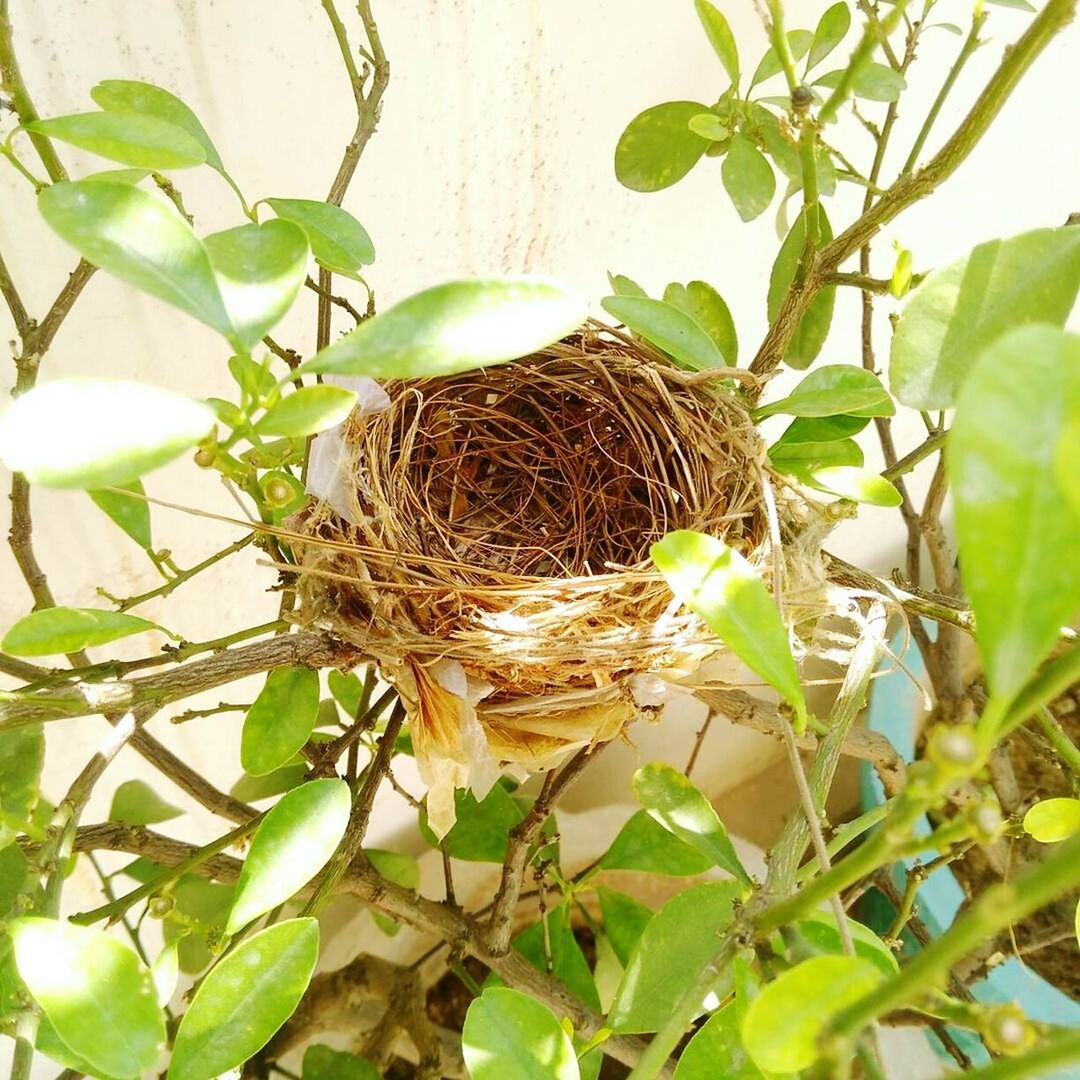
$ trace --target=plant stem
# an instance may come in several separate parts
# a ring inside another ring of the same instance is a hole
[[[892,481],[911,472],[918,464],[938,450],[943,448],[947,440],[948,431],[935,431],[921,444],[909,453],[884,470],[881,475],[886,479]]]
[[[1073,742],[1067,733],[1048,708],[1044,706],[1035,711],[1034,719],[1062,762],[1071,771],[1074,788],[1080,775],[1080,749]]]
[[[1050,1036],[1033,1049],[1018,1057],[998,1059],[990,1064],[967,1072],[969,1080],[1025,1080],[1029,1078],[1044,1077],[1059,1066],[1076,1065],[1080,1058],[1080,1030],[1065,1029]]]

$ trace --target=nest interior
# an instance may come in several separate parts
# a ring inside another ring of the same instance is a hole
[[[308,541],[296,545],[303,612],[382,658],[453,659],[495,688],[490,702],[607,686],[624,675],[669,666],[687,645],[707,638],[698,620],[675,609],[669,589],[649,563],[649,545],[674,528],[692,528],[721,537],[750,558],[762,548],[769,530],[762,501],[759,441],[746,413],[716,380],[692,379],[646,347],[615,331],[590,325],[579,334],[517,362],[463,374],[388,384],[390,407],[374,415],[354,415],[345,425],[342,467],[349,471],[350,521],[324,503],[314,503],[288,524]]]

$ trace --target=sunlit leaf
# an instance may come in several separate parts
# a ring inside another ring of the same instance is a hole
[[[756,1065],[765,1072],[793,1072],[810,1067],[819,1057],[818,1038],[834,1015],[872,990],[884,977],[881,971],[867,960],[844,956],[822,956],[807,960],[788,970],[764,987],[748,1008],[742,1028],[743,1043]]]
[[[669,355],[682,367],[692,370],[703,370],[726,366],[727,361],[715,342],[696,320],[680,308],[664,301],[645,297],[623,296],[612,296],[602,299],[602,305],[607,312],[645,339]]]
[[[879,474],[867,469],[849,465],[829,465],[816,468],[800,476],[801,481],[818,490],[859,503],[887,507],[899,507],[903,501],[900,493],[891,482]]]
[[[109,820],[136,826],[148,825],[167,821],[182,815],[183,811],[173,806],[160,797],[154,789],[141,780],[130,780],[119,785],[114,793],[109,813]]]
[[[137,184],[151,174],[151,170],[143,169],[112,169],[88,174],[80,178],[82,182],[103,182],[133,184]]]
[[[846,2],[841,0],[828,8],[822,16],[815,30],[807,59],[806,70],[809,71],[829,55],[841,42],[846,35],[850,26],[850,12]]]
[[[319,929],[316,919],[304,918],[277,923],[249,937],[216,964],[199,987],[181,1021],[176,1035],[168,1080],[211,1080],[246,1061],[267,1043],[295,1009],[308,986],[318,957]]]
[[[746,884],[752,882],[741,863],[724,826],[711,804],[689,779],[673,767],[663,762],[654,762],[644,766],[633,775],[633,787],[636,797],[649,814],[669,831],[707,856],[713,863]]]
[[[320,265],[335,273],[356,279],[361,268],[372,263],[375,258],[375,249],[367,231],[352,215],[338,206],[314,200],[272,198],[265,200],[278,217],[296,223],[306,233],[313,255]]]
[[[621,135],[615,150],[615,173],[619,182],[629,189],[642,192],[654,192],[671,186],[684,177],[700,159],[710,144],[709,140],[694,133],[688,125],[693,117],[709,110],[709,105],[691,101],[672,101],[653,106],[638,114],[628,125]]]
[[[1080,227],[1038,229],[1006,240],[997,240],[978,245],[964,258],[932,273],[911,293],[891,339],[890,384],[897,399],[915,409],[944,409],[954,406],[959,389],[982,350],[1005,332],[1017,326],[1038,322],[1064,326],[1080,288]]]
[[[52,184],[38,195],[38,209],[55,232],[89,261],[123,281],[166,302],[226,335],[233,331],[204,246],[167,200],[128,184],[78,181]]]
[[[167,170],[193,167],[206,161],[205,149],[182,128],[152,116],[109,112],[90,112],[40,120],[25,125],[26,130],[61,141],[129,166],[154,170]]]
[[[314,727],[319,705],[319,682],[317,672],[307,668],[297,667],[283,667],[271,672],[258,696],[246,714],[241,739],[241,766],[251,776],[262,776],[272,772],[287,763],[309,738]]]
[[[1080,831],[1080,799],[1072,798],[1051,798],[1035,803],[1026,813],[1023,820],[1023,829],[1036,840],[1043,843],[1052,843],[1067,839],[1074,834]]]
[[[536,278],[492,278],[455,281],[422,291],[366,321],[297,369],[297,375],[312,372],[365,375],[375,378],[404,378],[437,376],[511,361],[539,350],[578,329],[586,317],[585,305],[559,284]]]
[[[0,644],[0,648],[14,656],[41,656],[75,652],[92,646],[105,644],[130,635],[160,628],[154,623],[130,614],[105,610],[61,607],[39,609],[18,621],[6,634]]]
[[[755,421],[780,413],[803,417],[828,417],[845,414],[861,417],[890,416],[895,412],[895,407],[887,391],[873,372],[853,365],[826,365],[807,375],[789,395],[755,410],[753,414]]]
[[[73,378],[44,383],[17,398],[0,418],[0,458],[9,469],[23,473],[30,482],[47,487],[91,489],[125,483],[164,464],[198,443],[212,429],[216,417],[205,405],[151,385],[124,381]]]
[[[775,604],[760,578],[743,556],[717,538],[687,530],[680,530],[669,534],[651,548],[652,559],[677,597],[694,611],[739,659],[780,693],[795,711],[800,726],[806,722],[806,705],[785,628]]]
[[[1058,639],[1061,629],[1080,611],[1080,561],[1062,554],[1073,551],[1080,531],[1080,515],[1060,488],[1054,466],[1058,442],[1068,419],[1080,413],[1080,338],[1045,325],[1017,329],[981,353],[961,390],[950,435],[947,461],[954,499],[962,576],[975,613],[978,644],[992,691],[1008,698],[1016,693]]]
[[[350,415],[358,396],[352,391],[335,386],[325,384],[302,387],[283,396],[255,425],[255,430],[261,434],[296,437],[311,434],[336,426]]]
[[[764,1076],[749,1057],[742,1044],[736,1007],[733,1001],[717,1011],[692,1037],[680,1056],[674,1075],[674,1080],[715,1080],[719,1077],[729,1080],[765,1080]]]
[[[325,1045],[318,1044],[308,1046],[304,1054],[302,1066],[302,1080],[381,1080],[381,1075],[370,1063],[352,1053],[332,1049]]]
[[[698,135],[715,142],[721,142],[730,138],[732,133],[730,128],[715,112],[705,112],[692,117],[688,124],[691,131]]]
[[[139,1077],[153,1068],[166,1044],[165,1017],[158,1003],[149,971],[129,946],[95,929],[44,918],[26,917],[9,922],[6,929],[12,938],[19,974],[64,1043],[102,1072],[113,1077]]]
[[[524,818],[524,812],[502,785],[497,783],[483,800],[478,802],[470,790],[455,791],[455,823],[443,840],[443,845],[449,854],[464,861],[502,862],[506,854],[509,831]],[[421,832],[429,844],[437,847],[438,841],[427,825],[426,812],[422,812],[419,823]]]
[[[717,55],[730,78],[733,86],[737,88],[740,74],[738,50],[735,38],[725,17],[710,0],[695,0],[695,8],[707,36]]]
[[[712,860],[668,831],[644,811],[638,811],[627,820],[599,863],[600,869],[633,870],[677,876],[693,876],[706,872],[712,865]]]
[[[203,242],[211,263],[233,330],[229,337],[234,347],[241,351],[249,350],[276,324],[290,307],[305,277],[309,249],[304,231],[289,221],[273,220],[260,224],[249,223],[206,236]]]
[[[649,1032],[658,1031],[716,953],[719,933],[732,921],[734,903],[741,893],[741,886],[734,882],[709,881],[695,885],[676,895],[657,912],[646,926],[628,963],[608,1019],[610,1026],[618,1032]]]
[[[163,1008],[167,1006],[176,990],[179,974],[178,943],[174,941],[163,946],[161,951],[155,959],[151,967],[151,974],[156,993],[157,1004]]]
[[[726,302],[712,286],[703,281],[691,281],[686,286],[676,283],[669,284],[664,291],[664,301],[681,309],[691,316],[713,340],[728,365],[733,366],[737,364],[738,354],[738,343],[735,325]]]
[[[722,178],[724,186],[742,220],[746,222],[753,220],[767,209],[775,193],[776,183],[775,175],[767,160],[750,139],[738,133],[733,137],[722,166]]]
[[[292,897],[318,873],[334,853],[348,825],[351,803],[348,785],[340,779],[317,779],[306,783],[287,793],[267,813],[257,828],[238,880],[235,897],[226,927],[227,934],[233,934],[261,915]]]
[[[573,1045],[556,1018],[543,1004],[515,990],[504,987],[491,987],[469,1005],[462,1031],[462,1050],[471,1080],[563,1080],[579,1080],[579,1071]]]
[[[801,417],[793,420],[772,448],[791,448],[805,444],[818,444],[847,439],[865,428],[870,421],[869,417],[843,414],[824,417]]]
[[[44,762],[45,742],[42,724],[32,724],[5,731],[0,741],[0,806],[5,816],[0,822],[0,849],[4,849],[14,841],[16,835],[14,822],[30,822],[40,797],[40,776]],[[4,908],[0,902],[0,920],[5,915]]]
[[[87,493],[96,505],[137,544],[145,549],[150,549],[152,541],[150,511],[149,503],[143,498],[127,496],[118,492],[105,489],[89,490]],[[136,479],[128,483],[112,486],[131,492],[136,496],[145,496],[145,491],[141,482]]]

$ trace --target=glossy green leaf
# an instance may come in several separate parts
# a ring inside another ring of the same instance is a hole
[[[483,800],[478,802],[470,791],[455,791],[456,820],[454,825],[444,838],[443,845],[451,856],[465,861],[500,862],[505,858],[509,831],[524,818],[524,812],[502,785],[497,783]],[[438,841],[427,825],[426,811],[421,813],[420,829],[429,844],[437,847]]]
[[[891,67],[872,61],[864,64],[860,67],[851,84],[851,91],[857,97],[867,100],[882,102],[894,102],[907,86],[903,76]],[[828,73],[815,81],[814,85],[833,90],[840,85],[844,75],[844,69],[839,69]]]
[[[768,161],[748,137],[738,134],[733,137],[722,166],[722,177],[723,183],[741,219],[746,222],[753,220],[767,209],[775,193],[776,184],[775,175]]]
[[[715,142],[723,142],[729,139],[732,134],[730,127],[714,112],[705,112],[692,117],[688,123],[689,129],[696,134]]]
[[[653,106],[638,114],[628,125],[620,137],[615,150],[615,173],[619,182],[629,189],[642,192],[654,192],[671,186],[687,175],[711,143],[689,129],[689,122],[693,117],[709,110],[709,105],[691,101],[672,101]]]
[[[364,853],[380,876],[410,891],[415,891],[419,888],[420,876],[419,864],[416,859],[405,853],[378,849],[367,848]],[[371,907],[370,912],[377,926],[389,936],[395,935],[400,929],[400,923]]]
[[[315,200],[269,198],[266,202],[280,218],[293,222],[302,228],[307,235],[312,253],[319,264],[332,272],[359,280],[358,270],[375,261],[375,249],[367,231],[352,215],[338,206]]]
[[[246,1061],[263,1047],[294,1011],[309,984],[317,960],[319,944],[319,923],[311,917],[280,922],[249,937],[215,965],[198,989],[178,1028],[168,1075],[169,1080],[210,1080]]]
[[[1080,799],[1072,798],[1053,798],[1042,800],[1033,805],[1026,813],[1023,820],[1023,829],[1031,836],[1041,843],[1055,843],[1066,839],[1080,831]]]
[[[686,286],[676,283],[669,284],[664,291],[663,300],[688,313],[713,340],[727,364],[732,367],[738,363],[738,344],[736,328],[728,306],[718,292],[710,285],[703,281],[691,281]]]
[[[799,479],[817,490],[859,503],[887,507],[899,507],[903,501],[900,493],[892,483],[882,476],[870,470],[850,465],[831,465],[816,468]]]
[[[635,870],[677,876],[694,876],[705,872],[711,868],[713,861],[668,831],[644,811],[638,811],[627,820],[599,863],[601,869]]]
[[[32,724],[5,731],[0,741],[0,807],[5,817],[0,822],[0,849],[6,849],[16,838],[15,822],[29,822],[40,799],[40,777],[45,757],[45,741],[42,724]],[[0,919],[5,912],[0,905]]]
[[[600,886],[596,891],[602,914],[604,931],[620,963],[625,968],[644,930],[655,913],[651,909],[630,896]]]
[[[737,44],[728,22],[715,5],[707,0],[695,0],[695,8],[708,39],[729,76],[734,87],[738,87],[740,71]]]
[[[462,1050],[471,1080],[569,1080],[578,1080],[580,1074],[573,1046],[554,1015],[544,1005],[520,992],[504,987],[490,987],[469,1005],[462,1031]]]
[[[75,1052],[64,1043],[46,1016],[41,1015],[34,1041],[35,1051],[59,1065],[74,1072],[87,1075],[95,1080],[121,1080],[121,1078],[111,1077],[95,1067],[90,1061]]]
[[[90,96],[99,107],[110,112],[141,114],[159,119],[182,129],[202,147],[206,163],[219,172],[223,171],[222,161],[208,134],[196,115],[184,102],[168,91],[151,83],[129,80],[110,79],[102,81],[91,89]]]
[[[298,226],[283,220],[273,220],[260,224],[249,223],[206,236],[203,242],[211,263],[233,329],[228,339],[242,353],[253,347],[275,326],[290,307],[306,275],[306,265],[309,248],[304,231]]]
[[[61,607],[39,609],[18,621],[6,634],[0,644],[0,648],[14,656],[41,656],[75,652],[93,646],[105,644],[130,635],[160,628],[152,622],[130,614],[105,610]]]
[[[717,1080],[720,1076],[726,1080],[767,1080],[753,1062],[742,1045],[739,1021],[735,1003],[732,1002],[717,1010],[693,1036],[681,1054],[674,1075],[674,1080]]]
[[[782,66],[774,48],[770,47],[763,56],[751,80],[751,89],[758,84],[782,71]],[[797,62],[805,56],[810,48],[815,35],[809,31],[801,29],[795,29],[787,32],[787,36],[793,59]]]
[[[345,673],[332,668],[327,674],[327,683],[330,691],[350,719],[356,719],[359,714],[363,699],[363,683],[355,673]]]
[[[633,787],[636,797],[652,818],[669,831],[707,856],[712,863],[746,884],[752,881],[741,863],[724,826],[710,802],[688,778],[673,767],[663,762],[654,762],[644,766],[633,775]]]
[[[8,923],[19,974],[63,1042],[100,1071],[114,1077],[139,1077],[153,1068],[166,1044],[165,1017],[157,1002],[150,974],[131,947],[99,930],[45,918],[25,917]]]
[[[876,966],[884,976],[891,977],[900,969],[895,953],[878,935],[861,923],[849,917],[847,923],[857,957],[864,959]],[[820,910],[795,924],[795,929],[804,942],[817,952],[839,955],[845,952],[834,914]]]
[[[609,1025],[621,1034],[658,1031],[670,1016],[673,1009],[716,955],[720,933],[732,920],[734,903],[741,893],[741,886],[734,882],[707,881],[693,886],[673,897],[656,913],[645,928],[629,961],[608,1018]]]
[[[669,534],[651,548],[652,559],[677,597],[695,612],[741,661],[779,692],[795,711],[800,727],[806,723],[806,706],[785,627],[773,600],[760,578],[743,556],[716,538],[688,530],[681,530]]]
[[[574,935],[565,904],[560,904],[546,914],[543,920],[528,927],[514,938],[513,945],[537,970],[549,972],[576,997],[596,1012],[600,1010],[600,1001],[590,967]]]
[[[612,292],[619,296],[626,296],[647,297],[646,291],[634,281],[625,275],[613,274],[609,272],[607,276]]]
[[[121,280],[168,303],[226,335],[233,331],[204,246],[167,200],[128,184],[80,181],[56,183],[43,190],[38,197],[39,211],[54,231],[88,260]]]
[[[305,1051],[302,1064],[302,1080],[381,1080],[381,1074],[367,1061],[349,1052],[336,1050],[324,1045],[317,1044],[308,1046]]]
[[[789,366],[801,370],[809,367],[821,350],[830,330],[835,302],[836,287],[827,285],[815,295],[785,350],[784,359]],[[770,324],[774,321],[796,275],[806,241],[806,210],[799,214],[786,237],[772,268],[767,298],[767,314]],[[826,242],[832,238],[832,231],[823,207],[818,205],[818,230],[821,241]]]
[[[845,0],[841,0],[828,8],[822,16],[815,30],[807,58],[806,70],[809,71],[829,55],[841,42],[849,30],[851,21],[849,9]]]
[[[538,278],[490,278],[455,281],[422,291],[366,321],[297,369],[297,374],[316,372],[366,375],[376,378],[404,378],[438,376],[511,361],[539,350],[578,329],[586,317],[585,305],[559,284]]]
[[[794,1072],[810,1067],[818,1058],[818,1039],[834,1015],[872,990],[884,977],[881,971],[866,960],[844,956],[823,956],[809,959],[786,971],[765,987],[749,1006],[742,1028],[743,1043],[755,1064],[765,1072]]]
[[[257,828],[238,880],[233,904],[226,926],[226,934],[234,934],[258,917],[292,897],[320,871],[334,853],[348,825],[351,803],[348,785],[337,778],[312,780],[287,793],[267,813]]]
[[[1006,240],[997,240],[978,245],[964,258],[932,273],[912,292],[896,327],[891,346],[890,377],[892,390],[897,399],[915,409],[944,409],[954,406],[961,386],[980,353],[997,338],[1014,327],[1038,322],[1064,326],[1080,288],[1080,230],[1076,226],[1034,230]]]
[[[975,613],[978,644],[992,692],[1009,698],[1016,694],[1080,609],[1080,560],[1062,556],[1074,550],[1080,525],[1080,515],[1061,491],[1053,463],[1064,424],[1080,411],[1080,338],[1047,325],[1017,328],[982,353],[961,390],[950,435],[947,461],[954,500],[962,576]]]
[[[300,667],[283,667],[271,672],[258,696],[245,717],[241,741],[241,766],[251,776],[263,776],[285,765],[307,741],[314,727],[319,705],[319,683],[317,671]]]
[[[287,436],[302,436],[312,434],[336,426],[348,417],[356,403],[357,395],[352,391],[326,384],[303,387],[286,394],[256,423],[255,430],[261,434]]]
[[[853,365],[827,365],[817,369],[804,378],[789,395],[755,410],[752,415],[755,421],[780,413],[803,417],[828,417],[845,414],[861,417],[890,416],[894,414],[895,407],[887,391],[873,372]]]
[[[308,764],[303,759],[298,759],[268,773],[259,776],[243,775],[228,791],[233,797],[245,802],[256,802],[291,790],[302,782],[308,770]]]
[[[109,112],[90,112],[34,121],[24,126],[26,130],[61,141],[129,166],[154,170],[167,170],[193,167],[206,161],[205,149],[183,129],[152,116]]]
[[[183,811],[173,806],[160,797],[154,789],[141,780],[130,780],[119,785],[114,793],[109,813],[109,820],[135,826],[143,826],[167,821],[182,815]]]
[[[792,447],[803,444],[824,443],[840,440],[845,440],[863,430],[870,421],[869,417],[844,414],[824,417],[801,417],[793,420],[773,447]]]
[[[165,945],[153,962],[151,969],[151,975],[155,990],[157,1003],[160,1007],[164,1008],[168,1005],[176,990],[179,974],[178,942],[174,941]]]
[[[775,445],[769,449],[770,462],[777,471],[798,477],[802,482],[809,482],[810,476],[818,470],[842,466],[861,467],[865,458],[861,449],[851,438],[818,443],[808,442]]]
[[[105,182],[131,184],[137,184],[151,174],[150,170],[142,169],[112,169],[93,173],[81,177],[81,182]]]
[[[703,370],[727,366],[725,357],[709,334],[685,311],[665,301],[644,297],[622,296],[608,296],[601,301],[604,309],[630,329],[672,357],[679,366],[691,370]]]
[[[120,528],[141,547],[149,550],[152,544],[150,506],[143,498],[127,496],[105,488],[86,492],[95,504]],[[125,484],[112,486],[131,492],[136,496],[145,496],[145,491],[141,482],[137,479]]]
[[[198,443],[212,429],[216,417],[205,405],[150,385],[114,380],[72,378],[44,383],[17,398],[0,418],[0,459],[13,471],[22,472],[30,482],[46,487],[90,489],[126,483],[164,464]]]

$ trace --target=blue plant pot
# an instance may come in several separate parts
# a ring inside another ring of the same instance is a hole
[[[1080,1026],[1080,1005],[1012,956],[970,987],[976,1001],[989,1004],[1015,1002],[1034,1020],[1061,1025]],[[923,711],[923,695],[890,658],[881,665],[889,672],[876,678],[870,700],[868,727],[886,737],[907,762],[914,760],[917,725]],[[943,865],[928,877],[918,893],[918,915],[931,934],[938,936],[951,925],[966,895],[949,867]],[[861,797],[864,810],[879,805],[886,799],[883,788],[873,768],[864,762],[861,777]],[[969,1031],[950,1028],[950,1033],[973,1061],[979,1063],[991,1060],[980,1039]],[[903,658],[906,666],[918,678],[925,676],[925,669],[919,649],[912,642]],[[1047,1074],[1055,1080],[1077,1080],[1076,1069]],[[895,867],[898,881],[916,859],[911,859]],[[924,817],[917,828],[921,835],[931,832],[930,822]],[[940,1055],[948,1055],[935,1037],[928,1036]],[[900,638],[893,642],[894,650],[904,647]]]

